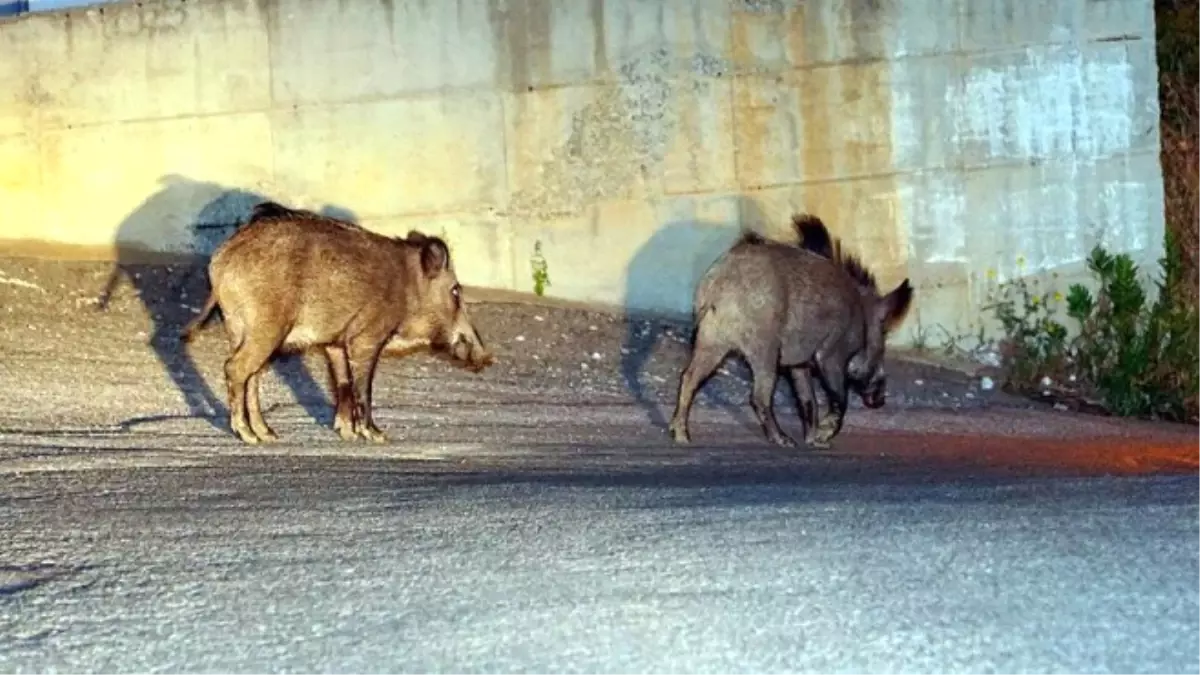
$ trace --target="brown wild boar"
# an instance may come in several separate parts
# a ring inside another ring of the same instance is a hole
[[[364,230],[360,224],[319,214],[310,210],[288,207],[272,201],[266,201],[256,204],[247,220],[247,224],[259,219],[271,217],[289,217],[297,220],[310,219],[323,220],[349,228]],[[406,339],[394,334],[382,350],[381,356],[404,357],[427,349],[431,346],[428,340],[418,339]],[[484,364],[456,359],[452,352],[436,351],[434,355],[454,365],[469,370],[478,371],[494,362],[490,355]],[[212,310],[209,306],[204,313],[194,319],[184,331],[184,339],[188,339],[199,323],[204,321]],[[418,243],[426,238],[423,234],[413,230],[404,238],[413,243]],[[338,392],[336,385],[333,389],[336,398]],[[332,376],[332,362],[328,362],[330,368]]]
[[[291,208],[271,201],[256,204],[245,224],[264,218],[277,218],[286,217],[296,220],[312,219],[323,220],[349,228],[364,230],[361,226],[355,223],[322,215],[309,210]],[[334,410],[354,410],[355,405],[348,372],[343,359],[331,358],[329,350],[322,349],[330,379]],[[379,356],[402,357],[429,350],[431,345],[428,339],[404,338],[397,334],[393,334],[383,348]],[[477,373],[495,362],[490,353],[477,363],[457,358],[453,352],[437,349],[431,354],[455,366]],[[216,306],[215,294],[210,293],[203,310],[181,331],[181,340],[190,341],[196,332],[210,317]],[[352,438],[356,435],[345,422],[350,416],[337,415],[334,422],[334,429],[346,438]],[[425,235],[411,230],[405,239],[415,243],[425,240]]]
[[[814,445],[824,445],[840,431],[846,408],[848,387],[857,391],[869,407],[883,405],[886,379],[882,366],[887,334],[902,321],[910,305],[913,291],[907,278],[888,294],[881,296],[873,276],[856,257],[835,250],[825,225],[815,216],[801,213],[792,219],[798,236],[808,241],[797,245],[769,240],[748,231],[704,273],[694,294],[694,337],[691,357],[680,378],[677,403],[669,428],[676,443],[689,443],[688,418],[696,391],[733,351],[741,354],[752,370],[751,405],[768,440],[780,446],[795,446],[795,442],[781,431],[773,413],[773,396],[779,367],[787,368],[796,390],[809,441]],[[816,422],[815,398],[809,372],[817,374],[827,394],[830,410]]]
[[[494,360],[468,318],[448,247],[443,240],[413,231],[404,238],[389,238],[340,220],[268,203],[257,206],[249,221],[217,249],[207,267],[212,289],[203,311],[182,332],[186,341],[216,307],[220,307],[233,352],[225,365],[232,430],[240,439],[251,444],[278,438],[263,419],[259,398],[259,379],[273,354],[323,348],[335,385],[335,428],[344,439],[359,437],[379,442],[387,440],[372,417],[372,382],[380,354],[386,348],[398,350],[427,345],[479,371]]]

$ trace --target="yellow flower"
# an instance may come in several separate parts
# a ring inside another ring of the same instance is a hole
[[[1053,296],[1053,299],[1057,302],[1061,302],[1063,299],[1063,295],[1059,292],[1056,291]]]
[[[1040,303],[1040,298],[1037,296],[1033,296],[1031,299],[1031,303],[1036,306]]]
[[[996,270],[992,269],[988,269],[986,273],[988,279],[995,280],[997,276]]]
[[[1023,255],[1019,255],[1016,260],[1016,265],[1017,263],[1018,268],[1024,268],[1026,261],[1025,257]]]

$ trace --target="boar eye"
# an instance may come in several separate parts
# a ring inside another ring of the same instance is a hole
[[[456,283],[451,289],[451,294],[456,300],[460,300],[461,290],[461,286]]]

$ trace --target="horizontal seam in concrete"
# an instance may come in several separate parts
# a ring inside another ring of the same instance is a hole
[[[259,108],[227,111],[198,113],[182,113],[174,115],[135,118],[120,120],[106,120],[67,124],[54,124],[42,123],[41,134],[57,131],[70,131],[110,126],[135,126],[139,124],[148,124],[164,122],[219,118],[270,113],[272,109]]]
[[[1109,37],[1095,38],[1090,41],[1100,43],[1123,42],[1131,42],[1144,40],[1144,36],[1131,34],[1124,34]]]
[[[271,111],[305,110],[349,106],[368,105],[378,103],[427,99],[437,101],[446,98],[465,98],[469,97],[494,98],[502,102],[506,94],[513,93],[507,90],[490,88],[485,85],[472,85],[468,86],[447,86],[431,89],[408,90],[402,92],[364,95],[318,102],[310,101],[276,101]]]
[[[615,79],[611,82],[593,81],[530,88],[526,91],[497,90],[489,88],[484,85],[414,90],[404,92],[363,96],[317,102],[277,102],[269,106],[209,112],[187,112],[171,115],[92,121],[68,124],[55,123],[42,126],[44,131],[84,129],[101,126],[114,126],[198,119],[208,119],[225,116],[231,117],[258,114],[287,114],[291,112],[341,108],[404,101],[424,100],[438,101],[448,96],[494,98],[503,106],[506,95],[518,96],[539,91],[575,88],[620,83]],[[12,134],[0,134],[0,138],[10,135],[17,136],[32,135],[28,132],[17,132]],[[690,79],[729,79],[723,77],[697,76]],[[680,76],[672,76],[671,80],[688,79]]]
[[[1043,166],[1084,165],[1095,165],[1129,158],[1142,157],[1148,155],[1158,155],[1159,149],[1157,145],[1142,148],[1132,149],[1126,152],[1101,155],[1083,156],[1052,157],[1038,156],[984,164],[974,163],[964,163],[942,168],[929,168],[918,173],[926,173],[936,171],[952,170],[956,172],[980,172],[992,169],[1005,169],[1025,167],[1034,168]]]
[[[922,176],[943,173],[976,173],[991,170],[1002,170],[1020,168],[1032,168],[1044,166],[1091,165],[1150,155],[1158,155],[1159,147],[1149,145],[1144,148],[1108,155],[1055,157],[1051,156],[1039,156],[1001,161],[986,164],[964,163],[949,164],[942,166],[826,177],[793,181],[747,184],[737,189],[748,191],[757,191],[793,187],[821,185],[832,183],[847,183],[914,176],[918,177]],[[709,193],[720,193],[724,191],[718,189]]]
[[[1115,42],[1132,42],[1146,40],[1148,36],[1126,34],[1114,37],[1092,38],[1083,41],[1041,42],[1031,42],[1018,45],[1006,45],[1000,48],[972,49],[955,49],[949,50],[908,52],[891,56],[872,56],[826,61],[813,61],[773,68],[768,66],[758,67],[751,66],[735,67],[730,74],[735,77],[765,77],[782,75],[793,72],[849,66],[874,65],[886,63],[896,64],[911,60],[934,60],[945,57],[980,57],[1028,53],[1031,48],[1043,49],[1070,47],[1082,47],[1091,44],[1099,44]]]

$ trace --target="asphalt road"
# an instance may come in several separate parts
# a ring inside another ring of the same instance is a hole
[[[1197,672],[1200,668],[1197,477],[1007,479],[968,472],[939,474],[822,456],[787,455],[768,450],[700,450],[673,464],[646,450],[544,447],[485,462],[276,454],[213,456],[203,462],[157,461],[30,466],[0,476],[0,672],[18,672]]]
[[[765,448],[747,403],[748,381],[735,365],[707,386],[691,422],[696,447],[675,448],[663,429],[687,355],[686,333],[656,321],[629,322],[610,313],[497,300],[472,304],[472,318],[500,358],[485,374],[466,373],[421,356],[389,360],[375,379],[376,418],[395,441],[382,447],[341,443],[329,428],[330,405],[320,358],[282,360],[262,379],[267,417],[284,441],[250,450],[232,439],[221,407],[227,340],[214,326],[183,348],[173,337],[208,291],[203,274],[175,269],[22,260],[1,261],[0,324],[0,672],[1199,672],[1200,628],[1195,428],[1029,409],[971,376],[913,364],[889,363],[888,406],[854,410],[831,452]],[[94,301],[116,270],[127,280],[102,313]],[[796,413],[779,408],[785,431],[800,434]]]

